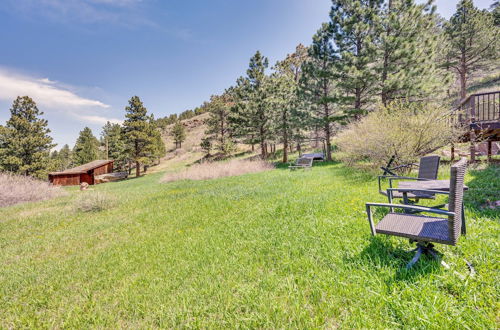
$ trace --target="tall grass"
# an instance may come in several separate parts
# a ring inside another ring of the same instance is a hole
[[[167,173],[162,179],[163,182],[168,182],[182,180],[202,180],[213,179],[223,177],[242,175],[241,174],[262,172],[274,168],[273,164],[260,160],[233,160],[226,162],[212,162],[197,164],[183,170],[184,171],[173,173]]]
[[[497,329],[499,322],[500,273],[498,269],[500,222],[500,210],[482,209],[485,199],[493,200],[500,187],[499,170],[491,167],[482,171],[468,171],[466,180],[465,209],[467,220],[467,236],[461,238],[457,246],[437,246],[450,270],[445,269],[427,255],[409,271],[404,268],[414,254],[406,252],[416,246],[399,237],[371,236],[365,209],[365,201],[384,202],[385,198],[378,193],[376,178],[339,164],[323,163],[310,171],[293,172],[278,170],[226,178],[222,180],[186,181],[157,184],[163,174],[157,173],[135,179],[93,186],[93,191],[74,191],[75,196],[101,192],[116,198],[118,205],[101,212],[73,212],[65,207],[65,200],[30,203],[0,211],[0,329],[35,328],[116,329],[229,328],[272,329],[279,328],[316,329],[395,329]],[[476,276],[469,278],[465,258],[476,268]],[[434,205],[446,202],[446,195],[423,205]],[[443,168],[441,179],[446,179],[450,169]],[[378,221],[383,214],[376,211],[375,216]]]
[[[62,188],[54,186],[48,183],[31,177],[15,175],[7,173],[0,173],[0,207],[4,207],[20,203],[43,200],[53,198],[65,194],[65,192]]]

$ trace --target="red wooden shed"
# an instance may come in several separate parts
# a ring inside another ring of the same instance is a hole
[[[89,185],[93,185],[95,182],[95,176],[99,175],[113,172],[113,160],[96,160],[89,163],[73,168],[60,172],[52,172],[48,174],[49,182],[55,185],[60,185],[64,186],[71,185],[78,185],[84,182],[88,183]]]

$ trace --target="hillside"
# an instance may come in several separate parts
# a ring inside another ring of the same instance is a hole
[[[185,165],[188,165],[200,160],[204,155],[200,145],[201,139],[202,139],[207,128],[204,122],[209,116],[208,112],[182,121],[181,122],[186,129],[186,141],[182,144],[181,148],[176,149],[174,141],[170,134],[173,124],[166,127],[162,133],[162,137],[165,143],[167,154],[163,159],[162,157],[160,164],[151,168],[150,172],[155,172],[167,170],[176,170]]]
[[[161,161],[159,165],[150,168],[149,172],[153,173],[166,170],[170,171],[174,171],[179,169],[186,165],[190,165],[201,160],[205,155],[200,146],[201,141],[204,136],[208,126],[204,122],[209,117],[209,113],[205,113],[200,115],[181,121],[186,130],[186,141],[183,142],[181,147],[176,149],[175,144],[171,135],[171,131],[173,124],[169,125],[163,130],[162,135],[167,150],[167,154]],[[237,149],[235,153],[238,153],[250,151],[249,145],[237,144]]]

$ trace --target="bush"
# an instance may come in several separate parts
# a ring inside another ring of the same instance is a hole
[[[110,196],[104,193],[89,191],[84,191],[80,197],[75,201],[75,209],[80,212],[99,212],[110,208],[115,205],[116,200]]]
[[[339,135],[336,142],[341,152],[340,159],[351,165],[359,161],[367,161],[375,168],[386,164],[390,157],[396,155],[396,163],[409,163],[417,161],[419,157],[426,155],[456,140],[462,130],[453,128],[450,124],[449,113],[444,107],[429,103],[421,103],[402,101],[395,101],[385,107],[381,107],[361,120],[350,125],[343,131]]]
[[[204,180],[230,176],[234,176],[249,173],[254,173],[269,170],[274,168],[273,164],[260,160],[253,161],[247,160],[232,160],[225,162],[211,162],[194,165],[180,172],[172,173],[167,173],[162,179],[163,182],[168,182],[180,180]]]
[[[25,202],[44,200],[67,194],[61,187],[51,185],[50,183],[33,178],[28,176],[16,175],[8,173],[0,173],[0,207],[12,205]]]

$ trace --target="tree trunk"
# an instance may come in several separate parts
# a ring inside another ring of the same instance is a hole
[[[140,162],[138,161],[136,161],[136,177],[139,177],[140,175]]]
[[[267,144],[265,143],[264,134],[264,130],[262,126],[260,128],[259,134],[260,132],[260,137],[261,155],[262,159],[266,159],[267,157]]]
[[[282,162],[284,163],[288,162],[288,135],[285,130],[283,134],[283,157]]]
[[[356,113],[354,117],[357,120],[359,120],[361,116],[358,112],[360,110],[361,106],[361,90],[360,88],[356,88],[355,93],[355,101],[354,106]]]
[[[389,94],[386,88],[386,81],[388,77],[389,54],[389,51],[386,44],[384,46],[383,63],[381,81],[381,100],[383,105],[387,107],[388,99],[388,94]],[[392,0],[389,0],[388,5],[388,7],[389,13],[392,9]],[[387,36],[391,36],[392,29],[389,27],[387,31]]]
[[[466,98],[467,92],[467,85],[465,69],[463,67],[459,74],[460,80],[460,92],[461,100],[463,100]]]
[[[330,125],[331,124],[327,123],[325,125],[325,131],[326,145],[327,161],[332,161],[331,150],[331,145],[330,138],[331,136]]]

